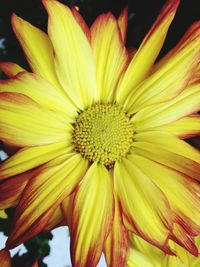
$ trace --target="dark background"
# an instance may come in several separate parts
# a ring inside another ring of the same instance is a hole
[[[129,8],[129,20],[127,44],[128,47],[138,47],[148,30],[152,24],[161,8],[166,1],[164,0],[108,0],[110,1],[102,0],[95,1],[93,0],[59,0],[69,6],[78,5],[81,13],[89,25],[91,25],[95,18],[101,13],[111,11],[117,16],[127,4]],[[13,12],[38,27],[46,31],[47,19],[47,15],[42,5],[40,0],[0,0],[0,39],[4,38],[3,44],[5,48],[0,50],[0,61],[12,61],[22,65],[23,67],[27,67],[23,54],[11,29],[10,18]],[[172,24],[163,49],[161,55],[165,54],[170,48],[174,46],[191,23],[199,19],[200,19],[200,0],[182,0],[176,16]]]

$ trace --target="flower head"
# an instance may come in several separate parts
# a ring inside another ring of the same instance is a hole
[[[10,79],[0,82],[0,137],[4,142],[18,147],[18,151],[0,165],[0,209],[16,206],[13,228],[7,242],[8,249],[16,246],[43,230],[49,230],[60,225],[69,225],[71,239],[71,254],[73,266],[96,266],[103,251],[109,266],[125,266],[130,245],[129,233],[134,233],[169,254],[174,254],[168,242],[172,240],[197,256],[198,251],[193,240],[200,232],[200,187],[196,180],[200,178],[200,153],[182,139],[197,135],[200,131],[200,118],[196,112],[200,109],[200,85],[197,78],[200,58],[200,22],[194,23],[181,40],[164,58],[155,63],[179,3],[178,0],[169,1],[164,7],[139,48],[135,53],[130,55],[125,46],[127,19],[127,8],[117,20],[111,13],[100,15],[89,29],[76,8],[70,9],[56,0],[42,0],[49,16],[48,25],[48,35],[15,15],[12,16],[13,29],[24,51],[31,68],[31,73],[11,62],[1,63],[0,67]]]

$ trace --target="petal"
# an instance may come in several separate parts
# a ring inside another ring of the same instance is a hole
[[[125,227],[122,220],[122,212],[120,209],[119,204],[116,198],[115,199],[115,207],[114,218],[112,228],[110,233],[105,243],[104,253],[106,258],[107,266],[112,267],[120,266],[125,266],[126,261],[129,248],[129,239],[128,232]]]
[[[65,153],[70,150],[67,143],[65,142],[60,142],[62,143],[58,143],[41,146],[23,148],[16,153],[16,154],[9,158],[0,165],[0,180],[2,180],[10,177],[27,171],[45,163]]]
[[[200,110],[200,84],[192,86],[188,88],[183,92],[175,98],[167,102],[161,104],[157,104],[147,107],[143,109],[133,116],[132,121],[135,125],[136,131],[141,131],[164,125],[175,121],[183,117],[191,114]],[[200,131],[200,124],[199,129]]]
[[[43,3],[49,15],[48,32],[54,48],[55,56],[55,65],[57,74],[60,82],[76,105],[82,109],[86,108],[92,104],[97,98],[97,89],[95,75],[95,66],[91,48],[86,36],[76,21],[70,9],[66,6],[54,0],[43,0]]]
[[[174,223],[173,230],[173,235],[172,240],[173,240],[178,244],[184,248],[192,254],[197,257],[198,255],[198,249],[195,245],[194,238],[191,237],[183,227],[184,225]]]
[[[15,176],[8,180],[0,184],[0,209],[6,209],[11,207],[15,207],[18,203],[22,193],[28,181],[36,172],[37,171],[31,171]]]
[[[41,145],[59,142],[69,139],[71,129],[71,125],[67,121],[66,116],[63,114],[45,109],[40,106],[30,98],[18,93],[0,93],[0,138],[4,141],[17,146],[28,146]]]
[[[126,37],[128,22],[128,6],[124,8],[120,15],[118,19],[118,23],[120,30],[122,39],[125,44],[126,40]]]
[[[1,62],[0,65],[0,69],[7,77],[11,78],[17,75],[18,73],[23,72],[26,70],[24,69],[20,66],[12,62]]]
[[[146,175],[163,191],[168,200],[173,211],[173,219],[176,223],[181,225],[189,235],[193,236],[199,234],[200,232],[200,185],[194,180],[189,177],[182,174],[164,166],[142,157],[134,155],[132,158],[132,162]]]
[[[70,228],[71,238],[72,236],[71,247],[72,265],[81,267],[84,266],[96,267],[102,253],[104,242],[110,232],[113,213],[113,197],[111,179],[107,170],[104,166],[103,166],[94,162],[86,174],[75,196],[72,212],[72,224]]]
[[[79,155],[72,155],[68,154],[62,161],[55,165],[51,167],[45,168],[39,175],[32,178],[28,183],[24,191],[16,210],[15,218],[15,222],[8,240],[8,247],[14,247],[18,245],[31,237],[35,235],[42,230],[53,214],[55,209],[60,203],[63,199],[73,191],[75,187],[84,175],[86,171],[87,167],[87,162]],[[39,225],[38,220],[40,223]]]
[[[183,47],[165,61],[165,63],[134,90],[130,94],[125,103],[126,109],[133,113],[138,111],[147,106],[158,103],[164,102],[173,98],[185,89],[193,75],[194,70],[196,69],[199,62],[200,49],[199,45],[200,39],[200,27],[193,32],[188,41],[186,41]]]
[[[31,98],[39,104],[44,107],[48,108],[52,110],[61,112],[65,113],[68,117],[72,119],[77,114],[74,106],[64,97],[57,91],[57,89],[48,82],[39,76],[32,73],[27,73],[23,72],[12,79],[6,80],[0,80],[0,92],[14,92],[23,94]]]
[[[59,205],[54,212],[52,216],[48,222],[46,226],[45,226],[43,231],[47,231],[47,232],[52,230],[57,227],[64,225],[65,225],[64,219],[62,213],[61,207]]]
[[[89,42],[90,42],[91,37],[90,32],[90,30],[85,21],[78,10],[77,9],[76,7],[72,7],[71,10],[72,13],[77,23],[78,23],[82,30],[85,34]]]
[[[132,234],[130,235],[131,239],[131,242],[132,248],[136,249],[141,252],[150,259],[154,267],[161,267],[161,262],[163,261],[165,254],[165,253],[158,248],[154,246],[148,242],[138,236],[134,234]]]
[[[129,94],[133,89],[135,87],[147,77],[161,49],[163,44],[169,27],[174,17],[177,8],[179,4],[179,0],[174,0],[169,2],[165,5],[157,19],[146,36],[140,47],[129,65],[117,91],[117,102],[123,103],[126,99]]]
[[[7,219],[8,217],[5,211],[4,211],[4,208],[2,210],[0,210],[0,219]],[[0,208],[1,209],[1,208]]]
[[[133,144],[133,151],[137,154],[153,160],[157,162],[165,165],[190,176],[196,179],[200,179],[200,155],[199,151],[194,148],[187,143],[183,141],[168,133],[164,132],[153,131],[149,132],[142,133],[135,135],[135,141]]]
[[[200,23],[200,21],[196,21],[191,25],[181,39],[175,47],[173,48],[162,58],[153,66],[152,73],[159,69],[160,67],[166,63],[169,58],[173,56],[179,51],[185,47],[185,46],[189,44],[194,37],[197,32],[198,34]]]
[[[114,16],[110,13],[106,14],[103,14],[98,17],[93,24],[91,28],[91,44],[93,49],[96,66],[97,83],[100,91],[100,98],[103,102],[107,102],[111,101],[115,90],[120,78],[122,72],[127,64],[128,56],[124,45],[122,41],[120,31],[116,20]]]
[[[129,253],[129,257],[128,258],[126,267],[154,267],[154,266],[149,258],[144,254],[140,252],[135,249],[131,249]]]
[[[0,266],[3,267],[11,267],[11,259],[10,254],[8,250],[3,249],[1,250],[0,251]]]
[[[35,261],[31,267],[39,267],[38,260],[35,260]]]
[[[64,92],[61,86],[58,81],[54,68],[53,53],[53,48],[51,43],[47,35],[39,29],[35,27],[29,23],[14,14],[12,16],[12,24],[13,30],[21,45],[23,49],[27,59],[33,72],[41,76],[46,79],[54,85],[59,90],[63,93]],[[37,48],[39,43],[39,49]]]
[[[191,115],[187,117],[185,117],[181,119],[171,123],[157,127],[151,130],[163,131],[166,131],[177,136],[178,137],[182,139],[190,138],[192,137],[200,134],[200,115],[196,114],[195,115]]]
[[[130,159],[125,159],[121,162],[116,162],[114,169],[114,180],[116,193],[118,196],[124,213],[129,223],[130,223],[133,229],[130,229],[149,242],[159,247],[168,253],[167,241],[172,222],[171,213],[168,202],[166,198],[162,192],[151,180],[148,176],[143,174],[139,167],[135,166],[131,157]]]
[[[163,265],[161,266],[166,267],[186,267],[186,265],[182,262],[181,261],[178,257],[174,256],[172,256],[166,255],[166,256],[163,261],[162,263]]]

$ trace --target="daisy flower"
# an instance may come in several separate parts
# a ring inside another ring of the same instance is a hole
[[[108,266],[126,266],[130,246],[129,233],[134,233],[169,254],[173,254],[168,241],[172,240],[197,257],[198,251],[193,238],[200,234],[200,187],[196,180],[200,179],[200,153],[183,140],[200,134],[200,118],[197,112],[200,108],[200,87],[198,74],[200,55],[200,21],[191,26],[177,45],[163,58],[155,63],[179,4],[178,0],[169,1],[165,5],[137,51],[130,54],[125,46],[127,22],[127,8],[123,11],[117,20],[111,13],[100,15],[89,29],[76,8],[71,9],[55,0],[42,0],[44,6],[48,13],[48,35],[14,14],[11,19],[13,28],[33,72],[29,72],[10,62],[1,63],[0,67],[10,79],[0,82],[0,138],[6,144],[17,147],[17,152],[0,165],[0,209],[16,206],[13,226],[6,245],[7,250],[16,246],[43,230],[49,230],[60,225],[68,225],[70,230],[72,263],[74,267],[96,266],[103,251]]]

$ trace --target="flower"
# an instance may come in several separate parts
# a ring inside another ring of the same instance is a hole
[[[198,267],[200,262],[200,258],[195,257],[187,251],[177,244],[172,241],[170,241],[170,247],[173,249],[174,255],[168,255],[163,252],[154,246],[137,236],[133,235],[132,236],[132,244],[133,248],[130,250],[128,258],[128,262],[127,266],[130,267],[135,266],[162,267]],[[198,248],[200,247],[200,236],[195,239],[195,243]]]
[[[198,135],[200,131],[200,119],[196,112],[200,109],[200,84],[196,78],[200,56],[200,23],[196,22],[189,29],[178,44],[162,59],[155,63],[179,3],[178,0],[169,1],[164,7],[136,53],[129,54],[125,46],[127,19],[127,8],[123,11],[118,20],[110,13],[100,15],[89,29],[81,16],[75,8],[70,9],[57,1],[42,0],[49,16],[48,27],[48,35],[13,14],[12,21],[13,29],[24,51],[31,68],[32,74],[13,63],[1,63],[1,69],[11,78],[0,83],[0,138],[7,144],[17,146],[19,151],[0,165],[0,178],[3,182],[0,186],[0,209],[16,206],[13,227],[5,247],[9,250],[43,230],[49,230],[57,226],[65,224],[69,226],[71,238],[71,254],[73,266],[96,266],[103,250],[108,266],[125,266],[130,245],[129,232],[134,233],[169,254],[173,253],[168,242],[172,239],[197,257],[198,251],[193,240],[200,232],[200,214],[199,185],[195,180],[200,178],[200,153],[183,140],[185,138]]]

